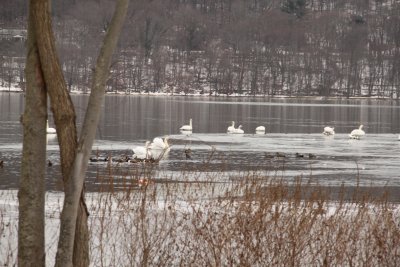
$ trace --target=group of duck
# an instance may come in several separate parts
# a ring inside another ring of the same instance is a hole
[[[279,158],[287,158],[285,157],[290,156],[282,152],[278,152],[272,153],[265,152],[264,155],[265,158],[268,159]],[[304,158],[315,159],[317,157],[316,155],[312,153],[308,153],[307,155],[296,152],[294,155],[297,158]]]

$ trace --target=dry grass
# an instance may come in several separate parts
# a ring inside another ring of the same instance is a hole
[[[311,266],[400,266],[400,212],[398,204],[386,202],[387,195],[372,195],[367,191],[356,188],[351,194],[343,189],[335,193],[335,202],[331,198],[330,189],[302,183],[301,179],[297,179],[294,184],[288,184],[278,179],[273,179],[253,173],[248,173],[235,182],[221,184],[208,182],[172,183],[150,183],[139,188],[132,184],[120,191],[107,190],[100,198],[98,194],[89,195],[92,199],[90,209],[92,213],[99,216],[91,216],[92,245],[91,252],[94,266]],[[130,177],[129,180],[151,179],[150,172],[137,172],[138,177]],[[185,180],[185,176],[193,176],[197,174],[184,172],[180,180]]]
[[[292,184],[256,173],[248,173],[230,183],[190,182],[173,183],[156,181],[152,182],[153,170],[146,167],[125,172],[121,169],[111,167],[99,172],[99,179],[104,185],[100,193],[87,193],[88,208],[91,214],[89,220],[91,235],[90,242],[91,266],[400,266],[400,211],[398,203],[388,203],[385,196],[365,194],[356,188],[350,195],[343,190],[335,193],[335,200],[331,199],[329,188],[311,186],[298,179]],[[4,191],[0,194],[0,266],[11,266],[16,263],[17,215],[16,194]],[[56,246],[61,194],[48,193],[46,208],[47,260],[48,265],[52,265]],[[198,175],[196,173],[182,172],[180,180]],[[115,187],[115,177],[118,177],[118,191]]]

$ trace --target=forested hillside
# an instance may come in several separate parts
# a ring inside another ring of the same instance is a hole
[[[108,86],[108,91],[133,92],[154,92],[216,94],[315,96],[373,96],[400,98],[400,0],[283,0],[136,0],[131,4],[122,38],[114,62]],[[90,86],[92,70],[99,46],[111,17],[114,0],[53,0],[53,23],[65,76],[69,89],[86,91]],[[24,74],[27,4],[26,0],[2,0],[0,11],[0,86],[7,87],[14,83],[24,88]]]

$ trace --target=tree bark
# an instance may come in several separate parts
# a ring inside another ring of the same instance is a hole
[[[39,52],[40,60],[50,99],[51,107],[54,117],[60,149],[61,167],[65,192],[70,191],[68,180],[76,153],[77,145],[77,134],[75,121],[76,117],[74,107],[71,99],[69,95],[57,54],[51,22],[50,9],[50,4],[49,0],[40,0],[30,1],[30,9],[32,14]],[[89,236],[87,222],[88,214],[84,198],[84,194],[82,190],[80,200],[78,220],[76,224],[74,252],[74,266],[89,266],[89,253],[88,242]]]
[[[69,185],[66,188],[63,210],[61,216],[61,223],[60,236],[56,259],[56,266],[72,266],[73,253],[74,233],[77,226],[76,219],[78,212],[85,175],[100,115],[101,107],[104,99],[104,95],[113,53],[117,44],[119,37],[127,11],[129,0],[118,0],[112,20],[109,27],[97,60],[89,101],[74,163],[70,178],[68,180]]]
[[[47,108],[47,98],[44,80],[38,53],[34,28],[32,21],[32,12],[30,12],[28,20],[27,56],[26,71],[26,78],[27,82],[25,98],[25,110],[21,121],[23,125],[23,148],[21,176],[18,195],[19,200],[18,245],[18,266],[45,266],[44,209],[44,198],[45,190],[44,186],[46,157],[46,130]]]

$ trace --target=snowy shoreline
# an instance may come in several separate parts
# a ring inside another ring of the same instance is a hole
[[[392,98],[388,97],[372,96],[354,96],[350,97],[338,96],[300,96],[278,95],[266,95],[258,94],[254,95],[246,94],[232,94],[228,95],[224,94],[216,94],[208,95],[210,94],[190,93],[186,94],[182,93],[178,94],[174,94],[165,92],[106,92],[106,95],[134,96],[152,96],[156,97],[160,96],[177,97],[192,97],[215,98],[260,98],[283,99],[295,99],[318,100],[363,100],[367,99],[376,100],[382,100],[399,101],[400,99]],[[0,87],[0,93],[25,93],[24,91],[18,88],[13,88],[9,90],[8,88]],[[86,93],[82,91],[70,91],[69,93],[72,95],[88,95],[91,93]]]

